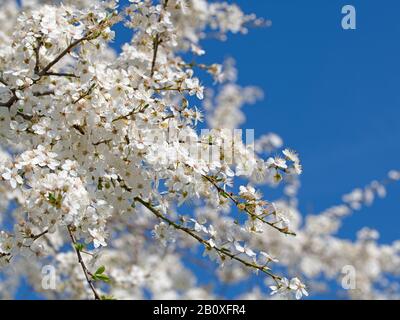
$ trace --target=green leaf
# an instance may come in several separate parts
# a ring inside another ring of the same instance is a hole
[[[105,266],[103,265],[101,266],[96,270],[95,275],[99,275],[103,274],[105,270]]]
[[[53,193],[49,193],[48,198],[49,201],[51,201],[49,202],[53,204],[54,203],[57,201],[55,195]]]
[[[85,245],[82,243],[75,243],[74,246],[76,250],[81,251],[85,248]]]
[[[102,295],[101,298],[101,300],[117,300],[111,295]]]
[[[92,279],[96,281],[102,281],[107,283],[110,282],[110,278],[107,275],[103,274],[97,274],[93,275]]]

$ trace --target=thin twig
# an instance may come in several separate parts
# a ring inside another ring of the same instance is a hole
[[[5,107],[9,109],[18,99],[14,92],[13,91],[13,95],[7,102],[3,103],[0,103],[0,107]]]
[[[33,96],[38,97],[52,95],[54,95],[54,91],[52,90],[48,90],[50,91],[38,92],[33,92]]]
[[[221,248],[215,246],[211,247],[209,243],[194,232],[190,229],[179,224],[171,220],[165,216],[159,211],[153,207],[150,203],[145,201],[139,197],[135,197],[134,200],[140,203],[144,206],[156,216],[168,224],[176,229],[184,232],[189,235],[200,243],[204,245],[206,249],[211,250],[213,249],[217,251],[221,257],[226,256],[241,263],[246,266],[254,269],[259,270],[266,274],[276,281],[282,278],[270,272],[268,268],[265,266],[258,265],[254,263],[249,262],[241,258],[234,254],[230,253],[227,249]]]
[[[42,75],[45,76],[50,76],[65,77],[69,77],[78,78],[78,76],[72,73],[53,72],[46,72],[46,73]]]
[[[158,48],[160,44],[162,41],[159,34],[157,34],[153,40],[153,53],[151,69],[150,77],[152,78],[154,74],[157,57],[158,52]],[[163,10],[165,10],[168,4],[168,0],[165,0],[163,6]],[[160,24],[162,17],[162,12],[160,12],[160,15],[158,21]]]
[[[34,241],[38,239],[48,233],[49,230],[47,229],[42,232],[36,235],[32,235],[31,237]]]
[[[268,225],[282,233],[289,235],[296,236],[296,233],[290,231],[285,228],[281,228],[275,225],[275,223],[270,222],[255,214],[246,208],[243,210],[248,214],[254,219],[256,219]],[[206,175],[202,175],[203,177],[204,178],[208,181],[216,188],[218,192],[223,194],[225,195],[237,206],[240,204],[238,200],[234,198],[231,194],[222,189],[215,181],[208,176]]]
[[[8,87],[8,85],[5,80],[4,80],[2,76],[0,76],[0,83],[7,87]]]
[[[91,278],[91,274],[85,264],[81,254],[79,250],[76,248],[77,242],[70,226],[67,227],[67,228],[77,256],[78,257],[78,261],[81,266],[85,276],[87,282],[93,293],[95,300],[101,300],[101,298],[95,287]]]
[[[51,68],[57,63],[67,54],[78,45],[82,42],[91,38],[87,35],[83,37],[74,41],[66,48],[53,60],[44,67],[41,71],[37,73],[40,77],[48,73]]]
[[[79,102],[83,99],[89,96],[93,90],[96,86],[96,85],[94,82],[89,88],[87,91],[80,95],[77,99],[72,102],[72,104],[75,104]]]
[[[153,41],[153,53],[151,69],[150,77],[152,78],[154,74],[156,61],[157,57],[158,49],[160,42],[159,35],[157,34]]]
[[[34,70],[35,74],[38,74],[40,69],[40,48],[42,44],[42,42],[41,38],[38,38],[37,41],[37,45],[34,49],[35,57],[35,65]]]

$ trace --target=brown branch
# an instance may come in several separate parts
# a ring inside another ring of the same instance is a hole
[[[4,80],[2,76],[0,76],[0,83],[7,87],[8,87],[8,85],[5,80]]]
[[[152,78],[154,74],[156,61],[157,59],[158,48],[160,44],[162,41],[159,34],[157,34],[153,40],[153,53],[151,69],[150,77]],[[165,10],[168,4],[168,1],[170,0],[165,0],[163,6],[163,10]],[[159,17],[158,22],[161,22],[162,14],[162,12],[160,12],[160,16]]]
[[[13,96],[9,99],[10,100],[4,103],[0,103],[0,107],[5,107],[9,109],[18,99],[14,92],[13,91]]]
[[[277,227],[274,223],[267,221],[261,217],[255,214],[246,208],[243,210],[254,219],[256,219],[268,225],[282,233],[289,235],[296,236],[296,233],[295,233],[284,228]],[[211,183],[217,190],[220,193],[227,196],[233,203],[237,206],[241,203],[236,199],[229,193],[222,189],[213,179],[206,175],[202,175],[204,179],[205,179]]]
[[[50,69],[56,64],[66,55],[81,43],[85,41],[87,41],[95,39],[101,35],[101,31],[102,31],[108,26],[110,26],[110,21],[104,20],[102,21],[101,21],[97,27],[87,32],[86,35],[81,38],[74,41],[66,48],[52,61],[45,66],[38,74],[40,77],[49,73]]]
[[[37,41],[37,45],[34,49],[35,57],[35,62],[34,73],[37,74],[39,73],[40,67],[40,48],[42,44],[41,38],[38,38]]]
[[[33,92],[33,95],[36,97],[46,96],[50,95],[54,95],[54,91],[50,90],[49,91],[39,92]]]
[[[33,240],[34,241],[38,239],[48,233],[49,230],[47,229],[42,232],[36,235],[31,235],[31,237]]]
[[[78,76],[72,73],[65,73],[59,72],[61,73],[55,72],[46,72],[46,73],[42,75],[45,76],[50,76],[65,77],[69,77],[78,78]]]
[[[95,88],[96,84],[92,84],[87,91],[80,95],[79,98],[78,98],[71,103],[75,104],[79,102],[83,99],[90,95],[94,88]]]
[[[49,72],[50,69],[56,64],[67,54],[82,42],[91,38],[89,37],[91,36],[87,35],[83,37],[74,41],[66,48],[53,60],[48,64],[39,72],[37,73],[40,77],[44,75]]]
[[[143,104],[142,104],[137,108],[133,109],[132,111],[125,115],[122,115],[112,120],[112,122],[115,122],[121,120],[126,120],[131,116],[138,113],[143,113],[149,106],[149,104],[147,104],[143,106]]]
[[[133,200],[140,203],[160,219],[176,229],[182,231],[190,236],[202,244],[209,250],[216,250],[219,254],[222,259],[226,256],[241,263],[246,266],[260,271],[266,274],[276,281],[282,278],[270,272],[268,267],[255,264],[245,260],[241,258],[234,254],[230,253],[227,249],[221,248],[215,246],[211,247],[209,243],[198,235],[192,230],[177,223],[171,220],[165,216],[159,211],[154,208],[150,203],[145,201],[139,197],[135,197]]]
[[[66,48],[53,60],[49,63],[39,72],[40,65],[39,56],[39,52],[41,44],[42,43],[38,42],[38,46],[34,49],[35,57],[35,65],[34,69],[35,73],[40,77],[34,81],[34,83],[38,82],[42,76],[50,75],[59,76],[65,76],[76,77],[75,75],[66,73],[62,73],[50,72],[50,69],[62,59],[66,55],[83,41],[95,39],[97,37],[101,35],[101,32],[94,33],[94,30],[90,30],[85,36],[81,38],[74,41]],[[18,99],[15,94],[15,89],[11,89],[13,95],[8,101],[4,103],[0,103],[0,107],[10,108]],[[104,21],[99,25],[99,29],[100,29],[108,24]],[[1,76],[0,78],[0,82],[6,86],[8,85]]]
[[[77,242],[72,230],[72,229],[69,225],[67,228],[77,256],[79,264],[80,264],[84,273],[87,282],[93,293],[95,300],[101,300],[101,298],[95,287],[91,278],[91,274],[85,264],[81,254],[79,250],[76,248]]]
[[[151,69],[150,76],[152,78],[154,74],[156,61],[157,58],[158,48],[161,42],[159,38],[159,35],[157,34],[153,41],[153,53]]]
[[[108,139],[104,140],[101,140],[97,142],[92,143],[93,146],[97,146],[101,144],[106,143],[106,144],[113,141],[111,140],[113,139]]]

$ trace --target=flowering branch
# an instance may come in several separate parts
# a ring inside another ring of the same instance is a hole
[[[81,254],[80,250],[78,250],[77,246],[77,242],[73,233],[71,226],[67,227],[69,235],[73,244],[74,249],[78,258],[78,261],[81,266],[88,284],[93,293],[95,300],[101,300],[101,298],[95,287],[93,283],[93,280],[91,279],[92,275],[91,273],[86,266]]]
[[[209,242],[198,235],[192,230],[186,227],[171,220],[164,215],[158,210],[153,207],[150,203],[145,201],[139,197],[135,197],[134,200],[140,203],[144,206],[156,216],[171,226],[178,230],[182,231],[190,236],[196,240],[200,243],[205,246],[206,250],[213,250],[217,251],[221,259],[223,260],[227,257],[240,263],[247,267],[255,269],[260,271],[271,277],[271,278],[277,282],[283,278],[274,274],[269,271],[270,269],[266,266],[259,265],[255,263],[250,262],[243,259],[234,254],[230,253],[229,249],[224,248],[211,245]]]
[[[76,47],[80,44],[85,41],[93,40],[100,36],[103,29],[110,26],[112,24],[110,20],[108,19],[104,19],[106,20],[101,21],[97,27],[91,30],[84,36],[74,41],[68,46],[53,60],[45,66],[42,70],[37,73],[39,77],[46,75],[49,75],[49,70],[56,64],[66,55],[69,53]]]
[[[247,213],[251,218],[256,219],[266,224],[282,233],[286,234],[287,235],[296,236],[296,233],[295,233],[291,231],[286,227],[287,228],[281,228],[276,225],[277,222],[275,223],[267,221],[263,218],[257,215],[250,211],[246,205],[242,206],[240,202],[232,195],[232,193],[227,192],[216,183],[214,179],[206,175],[202,176],[213,185],[222,196],[227,197],[238,207],[239,207]]]
[[[47,229],[42,232],[36,235],[32,235],[31,237],[34,241],[38,239],[48,233],[49,230]]]
[[[157,59],[158,48],[162,41],[159,34],[157,34],[154,39],[153,42],[153,55],[151,67],[150,77],[152,78],[154,74],[156,61]],[[165,0],[163,6],[163,10],[165,10],[168,4],[168,1],[170,0]],[[158,22],[161,22],[162,16],[162,12],[161,12],[159,17]]]
[[[65,77],[78,78],[78,76],[72,73],[53,72],[47,72],[42,75],[44,76],[48,76]]]

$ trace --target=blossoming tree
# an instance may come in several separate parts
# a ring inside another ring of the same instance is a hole
[[[14,297],[23,276],[36,291],[49,298],[103,299],[178,298],[194,299],[220,297],[213,288],[200,285],[190,264],[199,264],[220,283],[236,283],[257,276],[257,285],[243,292],[240,298],[300,297],[323,289],[324,280],[340,279],[343,265],[352,265],[356,271],[357,289],[346,291],[353,298],[399,297],[399,288],[390,279],[400,271],[400,242],[379,246],[376,231],[361,229],[357,242],[352,242],[335,237],[343,217],[385,193],[385,184],[400,180],[400,173],[393,170],[383,182],[375,182],[344,197],[344,203],[301,221],[296,198],[302,168],[297,153],[283,147],[281,137],[271,133],[259,137],[254,143],[243,140],[239,128],[246,119],[240,107],[261,97],[259,90],[251,87],[242,88],[235,84],[236,72],[232,61],[209,65],[203,64],[201,41],[209,34],[224,40],[228,33],[245,33],[247,28],[263,25],[265,21],[243,13],[237,5],[203,0],[132,0],[124,8],[115,1],[70,0],[61,2],[32,0],[26,1],[0,0],[0,142],[2,146],[0,153],[0,265],[2,269],[0,295],[4,298]],[[132,39],[124,45],[118,55],[111,47],[114,36],[113,26],[119,23],[133,30]],[[261,184],[271,185],[284,184],[284,194],[277,200],[265,199],[256,188]],[[203,87],[197,75],[206,73],[218,84],[215,96]],[[43,270],[54,270],[52,286],[45,285]],[[208,130],[199,130],[203,115],[204,110]],[[208,257],[199,259],[199,251]]]

